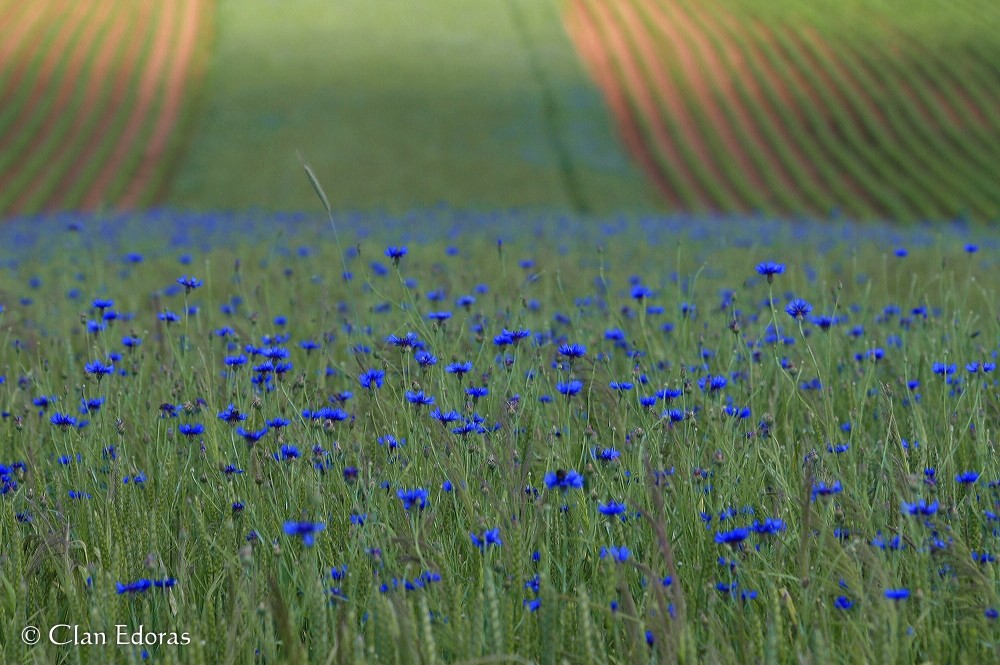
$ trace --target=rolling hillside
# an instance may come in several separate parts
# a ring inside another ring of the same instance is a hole
[[[672,208],[729,212],[759,210],[780,214],[823,214],[837,210],[859,218],[878,217],[906,220],[963,216],[992,219],[1000,216],[1000,178],[996,177],[1000,148],[1000,67],[1000,5],[980,0],[946,3],[937,0],[856,2],[821,2],[706,0],[569,0],[564,19],[580,53],[616,115],[622,137]]]
[[[0,215],[69,209],[95,209],[105,206],[142,207],[159,199],[184,140],[184,128],[194,104],[198,80],[207,58],[214,5],[208,0],[180,0],[168,3],[148,1],[123,3],[50,1],[26,3],[1,0],[0,23],[6,37],[0,45],[0,203]]]

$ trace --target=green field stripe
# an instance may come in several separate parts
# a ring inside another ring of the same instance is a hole
[[[841,192],[839,200],[849,202],[859,195],[868,199],[877,214],[900,218],[908,218],[913,214],[906,203],[881,188],[871,188],[871,182],[877,182],[877,177],[859,168],[856,152],[845,148],[840,139],[831,132],[830,122],[817,107],[811,96],[800,88],[791,71],[793,65],[788,59],[775,51],[769,40],[753,28],[743,33],[748,39],[753,39],[770,68],[780,79],[796,106],[804,115],[804,123],[797,137],[801,147],[818,152],[815,164],[824,171],[832,188],[836,188]],[[856,186],[857,193],[844,188],[842,182],[849,179]],[[791,118],[790,128],[799,129],[800,124],[797,118]],[[766,87],[768,83],[767,77],[758,75],[758,80]],[[799,72],[799,76],[808,78],[808,72]]]
[[[868,184],[868,190],[887,203],[908,211],[904,216],[933,215],[934,211],[922,201],[919,194],[903,183],[894,180],[891,184],[893,194],[888,194],[883,187],[876,185],[892,172],[892,167],[885,163],[885,153],[872,147],[868,139],[860,135],[856,116],[852,112],[851,106],[846,106],[837,91],[829,88],[822,80],[817,80],[816,64],[804,61],[804,55],[789,40],[783,26],[773,32],[774,40],[774,56],[799,72],[799,76],[807,82],[817,99],[807,98],[811,109],[818,117],[818,126],[833,145],[843,167],[853,174],[862,182]],[[877,141],[877,137],[871,135],[871,127],[865,127],[870,139]],[[817,104],[822,106],[831,116],[826,117]],[[830,123],[836,125],[836,136],[831,129]],[[894,203],[895,196],[903,196]]]
[[[104,193],[104,201],[110,205],[117,205],[131,181],[139,170],[155,128],[156,122],[165,104],[168,90],[167,81],[167,73],[174,65],[173,50],[176,45],[178,36],[183,28],[186,7],[182,7],[180,0],[176,0],[178,7],[173,24],[168,27],[158,23],[158,33],[169,29],[171,37],[171,48],[164,61],[164,68],[157,75],[157,84],[154,100],[143,120],[140,130],[120,168],[116,170],[115,176]]]
[[[833,155],[829,154],[827,146],[818,141],[807,125],[810,121],[809,117],[800,118],[786,106],[784,101],[770,83],[770,75],[763,71],[744,39],[745,33],[729,32],[733,42],[743,55],[751,74],[766,97],[769,107],[774,110],[783,129],[790,134],[791,140],[787,147],[782,136],[777,144],[788,150],[800,150],[809,164],[803,168],[812,168],[833,198],[852,213],[864,217],[882,214],[865,195],[859,183],[854,183],[861,193],[856,193],[847,183],[853,181],[853,177],[835,166]],[[787,75],[772,64],[771,69],[786,87],[792,97],[798,97],[794,88],[788,85]],[[768,59],[762,48],[759,52],[763,59]],[[809,115],[804,108],[802,113]]]
[[[92,91],[96,81],[99,85],[92,108],[88,109],[85,116],[80,116],[85,111],[77,105],[74,119],[78,121],[78,129],[68,136],[64,136],[58,151],[49,167],[45,169],[44,174],[33,182],[27,197],[19,208],[26,212],[44,210],[48,204],[57,197],[60,183],[69,178],[73,170],[79,168],[85,146],[99,125],[103,115],[109,113],[114,85],[114,76],[107,76],[98,81],[97,73],[93,71],[110,35],[105,34],[89,59],[82,80]],[[133,21],[132,17],[136,12],[136,6],[133,2],[115,6],[114,12],[106,21],[106,31],[110,32],[113,25],[123,21],[130,26]],[[131,33],[126,29],[120,37],[118,51],[126,44]],[[117,55],[111,55],[110,70],[114,74],[114,59]],[[86,96],[83,92],[81,102],[81,106]],[[121,17],[126,11],[130,16]]]
[[[0,200],[0,209],[8,209],[7,201],[12,200],[14,206],[21,212],[34,213],[42,208],[35,200],[39,198],[39,186],[47,180],[51,180],[68,167],[66,162],[59,160],[67,144],[80,138],[80,132],[74,137],[68,136],[77,114],[73,110],[78,109],[86,94],[87,87],[95,83],[89,74],[94,61],[104,42],[104,38],[111,25],[110,20],[100,20],[89,45],[83,45],[86,49],[83,63],[68,102],[68,111],[57,118],[50,118],[46,126],[46,135],[40,145],[36,145],[26,159],[17,163],[17,173],[10,186],[11,192],[4,191]],[[18,201],[27,195],[31,199],[22,206],[17,205]],[[96,16],[91,19],[96,21],[101,18]],[[8,199],[8,195],[13,195],[13,199]],[[108,82],[101,82],[105,87]]]
[[[23,78],[10,99],[3,100],[3,104],[0,110],[0,170],[11,157],[8,153],[10,144],[24,138],[14,133],[16,122],[29,102],[32,91],[35,86],[43,60],[51,48],[52,43],[61,33],[62,29],[69,19],[64,13],[59,18],[48,25],[43,36],[36,45],[37,49],[27,64]]]
[[[902,137],[908,138],[912,148],[936,159],[930,160],[935,164],[941,161],[940,157],[954,158],[958,166],[978,163],[983,167],[990,161],[988,156],[984,156],[977,150],[969,154],[961,154],[967,146],[966,138],[953,124],[939,104],[929,93],[931,86],[938,86],[941,82],[926,79],[913,67],[901,65],[892,55],[861,44],[846,45],[854,54],[857,62],[845,57],[845,63],[850,64],[859,77],[866,78],[871,82],[869,89],[885,90],[892,98],[894,112],[891,117],[899,116],[910,124],[902,133]],[[923,61],[931,57],[930,52],[913,59]],[[921,108],[915,108],[911,95],[916,98],[916,103]],[[950,170],[954,167],[941,167],[938,171]],[[872,76],[878,78],[878,82],[871,81]],[[903,84],[907,85],[907,91],[902,88]]]
[[[204,91],[205,75],[211,53],[208,46],[212,41],[216,15],[214,2],[208,2],[204,7],[204,13],[199,19],[199,32],[196,38],[195,52],[189,65],[190,71],[185,86],[184,96],[179,117],[164,152],[161,166],[157,168],[146,189],[140,196],[136,208],[141,209],[147,208],[159,202],[162,197],[177,166],[181,154],[186,146]]]
[[[711,152],[722,170],[726,180],[733,187],[740,203],[740,210],[756,209],[765,210],[769,192],[756,188],[743,167],[720,138],[718,129],[706,113],[698,113],[702,105],[697,101],[695,91],[690,82],[690,72],[682,72],[678,67],[674,67],[674,81],[680,88],[683,99],[687,101],[688,110],[697,122],[700,134],[704,137]],[[646,33],[652,42],[660,62],[666,64],[675,60],[661,48],[657,48],[656,44],[659,40],[652,39],[656,34],[656,28],[647,11],[641,8],[645,0],[630,0]],[[720,104],[720,109],[724,115],[726,104]],[[713,93],[713,98],[718,106],[718,95]],[[745,151],[746,142],[741,142],[740,147]],[[699,62],[699,66],[705,71],[704,63]],[[654,87],[657,94],[662,94]]]
[[[695,99],[696,95],[689,82],[688,75],[677,66],[672,66],[668,75],[680,93],[681,102],[697,126],[698,135],[702,137],[707,150],[720,172],[722,182],[730,191],[730,205],[737,206],[732,210],[745,210],[762,207],[763,199],[758,191],[753,188],[747,176],[731,157],[718,137],[716,129],[705,113],[701,113],[701,104]],[[648,86],[654,97],[660,100],[663,93],[655,83],[651,67],[646,57],[640,57],[639,48],[634,39],[628,41],[635,51],[638,60],[642,63]],[[670,64],[674,59],[667,58],[660,61],[665,64]],[[626,26],[622,25],[622,29],[631,34]],[[619,12],[619,24],[624,21]],[[644,27],[649,33],[649,24]],[[639,21],[644,20],[640,12]],[[621,7],[618,2],[612,6]],[[665,102],[659,107],[665,109]]]
[[[73,54],[82,35],[84,26],[91,20],[97,6],[91,4],[84,17],[74,25],[51,76],[46,82],[43,95],[34,106],[22,108],[10,129],[16,134],[7,136],[12,140],[0,147],[3,153],[0,157],[0,182],[5,183],[4,190],[14,188],[10,179],[18,180],[23,171],[32,168],[31,155],[39,140],[43,140],[51,117],[57,113],[56,105],[66,79],[69,66],[69,54]],[[28,118],[26,125],[19,122],[23,116]],[[34,82],[28,88],[34,88]]]
[[[669,134],[680,150],[684,163],[684,167],[691,171],[702,189],[708,196],[707,203],[715,209],[728,210],[735,204],[728,183],[720,182],[690,145],[684,130],[670,112],[665,108],[661,97],[654,92],[655,88],[649,87],[660,118],[651,119],[666,124]],[[643,84],[649,85],[651,78],[648,67],[636,53],[630,41],[625,38],[630,58],[634,60],[643,78]],[[611,44],[606,29],[603,34],[605,44]],[[587,0],[588,4],[593,0]]]
[[[885,204],[877,204],[871,193],[865,191],[860,182],[856,181],[852,172],[837,162],[844,162],[843,153],[838,151],[838,143],[830,139],[825,119],[818,116],[812,104],[792,80],[784,61],[775,57],[772,51],[765,47],[763,36],[743,30],[729,29],[730,38],[741,52],[761,90],[765,93],[772,108],[776,110],[783,128],[792,134],[796,148],[802,151],[825,183],[828,189],[847,211],[863,216],[886,214]],[[776,77],[803,115],[801,119],[787,107],[771,84],[771,76]],[[761,69],[747,41],[753,42],[761,59],[766,62],[772,73],[768,74]],[[714,9],[715,5],[709,4],[709,8]]]
[[[750,126],[744,127],[744,119],[738,118],[733,113],[729,113],[752,157],[768,179],[771,188],[782,200],[786,212],[827,212],[832,206],[832,202],[816,183],[807,176],[799,161],[792,155],[783,139],[775,134],[769,117],[761,112],[731,60],[726,55],[726,50],[720,42],[719,34],[724,28],[708,22],[703,12],[695,12],[685,3],[675,3],[676,9],[685,13],[711,44],[732,80],[733,89],[739,97],[738,102],[747,114],[745,121]],[[770,159],[751,146],[757,142],[753,131],[760,134],[759,139],[772,154]],[[714,86],[719,95],[719,103],[728,110],[729,105],[722,96],[718,86]],[[790,187],[773,171],[780,171],[791,185]],[[771,168],[773,159],[775,169]]]
[[[646,139],[653,131],[631,95],[625,87],[618,84],[622,80],[621,67],[612,56],[609,50],[599,44],[608,72],[598,63],[593,64],[595,78],[609,77],[610,81],[600,82],[601,87],[612,87],[616,92],[605,92],[604,95],[614,95],[625,107],[625,111],[619,109],[615,112],[626,116],[617,120],[619,124],[628,125],[619,131],[635,134],[636,142],[640,144],[643,154],[632,158],[642,162],[642,168],[655,174],[651,176],[647,173],[647,180],[655,180],[657,190],[664,190],[659,195],[668,198],[667,205],[676,207],[701,205],[685,174],[679,172],[675,167],[673,160],[665,159],[657,153],[658,146]],[[581,1],[569,6],[570,15],[578,38],[583,38],[582,32],[593,32],[595,39],[600,40],[599,29],[589,16],[589,10]]]
[[[61,182],[57,184],[56,191],[60,199],[57,204],[64,208],[74,209],[80,206],[87,191],[114,149],[115,142],[102,137],[118,137],[127,121],[129,110],[135,105],[139,84],[146,62],[150,56],[150,44],[159,27],[158,18],[164,10],[163,3],[153,3],[152,15],[141,42],[146,47],[140,50],[132,72],[128,75],[123,98],[110,109],[111,117],[101,136],[92,136],[87,138],[102,138],[94,152],[81,164],[78,160],[74,160],[74,167],[68,170]],[[81,148],[81,153],[88,147],[84,144]]]
[[[617,73],[617,78],[632,111],[632,116],[637,120],[643,135],[647,137],[646,146],[651,149],[651,153],[660,170],[675,187],[682,201],[691,210],[706,210],[712,201],[712,196],[695,173],[701,170],[695,160],[690,169],[685,169],[690,159],[690,153],[683,141],[676,140],[678,132],[668,126],[667,132],[685,163],[677,165],[674,160],[662,154],[662,150],[657,142],[653,139],[654,133],[650,126],[651,122],[659,122],[659,118],[647,118],[636,98],[619,58],[608,46],[609,39],[606,28],[596,16],[589,0],[582,0],[580,7],[589,14],[587,20],[591,22],[600,37],[613,68]]]
[[[814,79],[824,101],[841,121],[841,130],[858,156],[876,177],[885,182],[891,174],[890,186],[907,198],[917,208],[918,214],[938,216],[946,212],[946,205],[938,196],[932,179],[921,177],[923,187],[902,175],[911,172],[908,156],[900,150],[896,140],[888,136],[888,127],[877,118],[870,105],[858,99],[859,94],[838,70],[819,51],[810,39],[798,39],[785,30],[782,37],[789,54],[794,52],[808,59],[805,63],[814,73],[819,73],[819,77]]]
[[[20,29],[16,38],[12,39],[8,38],[8,45],[12,47],[8,62],[0,66],[0,99],[5,99],[15,93],[15,74],[18,68],[12,65],[23,63],[27,68],[32,57],[37,58],[43,51],[37,48],[40,40],[39,35],[47,34],[46,28],[52,27],[47,20],[48,12],[44,9],[36,9],[42,7],[41,3],[17,3],[26,13],[33,8],[37,10],[38,15],[26,25],[29,19],[21,16],[12,19],[12,24],[18,25]],[[36,55],[30,56],[30,51]]]
[[[898,87],[901,78],[887,76],[883,86],[873,85],[863,66],[851,57],[850,48],[842,44],[836,46],[839,61],[854,81],[850,81],[826,60],[825,54],[817,49],[812,50],[814,57],[823,62],[832,76],[836,76],[844,94],[854,98],[865,96],[882,111],[884,123],[875,118],[867,104],[860,103],[857,111],[868,121],[872,136],[877,137],[886,154],[893,156],[893,171],[899,180],[912,180],[915,187],[929,188],[950,216],[971,205],[978,205],[978,188],[971,185],[961,165],[950,166],[948,162],[954,157],[954,150],[941,140],[941,127],[929,127],[914,116],[915,110],[912,103]],[[884,93],[875,99],[864,91],[882,89]],[[954,197],[955,193],[964,198],[962,204],[956,204]],[[885,67],[888,56],[878,60]]]
[[[920,44],[903,34],[901,37],[922,53],[923,57],[913,58],[906,63],[907,67],[897,65],[896,69],[904,72],[912,69],[934,82],[946,81],[970,101],[986,122],[986,127],[981,126],[979,121],[966,105],[956,100],[955,111],[968,125],[968,130],[982,141],[981,149],[1000,150],[996,140],[1000,131],[1000,114],[996,113],[997,104],[1000,99],[1000,60],[994,59],[987,68],[976,57],[962,59],[941,57],[931,49],[922,49]],[[1000,50],[994,56],[1000,59]]]
[[[689,144],[686,134],[672,114],[664,110],[661,99],[650,88],[649,93],[657,110],[657,117],[646,117],[645,112],[636,100],[634,106],[645,121],[643,125],[646,130],[647,144],[654,146],[655,153],[668,163],[674,161],[668,156],[664,155],[655,138],[655,131],[651,129],[654,125],[660,125],[665,131],[682,161],[674,170],[685,171],[690,174],[691,179],[701,192],[700,196],[707,209],[714,209],[728,197],[722,190],[722,184],[708,171],[706,166]],[[629,45],[628,58],[633,61],[642,78],[640,85],[647,86],[649,77],[641,59],[635,59],[635,54]],[[599,28],[607,52],[611,53],[610,40],[605,24],[592,15]],[[632,88],[622,66],[618,68],[620,82],[631,92]],[[590,7],[593,0],[584,0]],[[636,95],[629,93],[630,98],[634,100]],[[620,62],[620,57],[614,57],[615,62]],[[628,40],[623,38],[627,45]]]
[[[845,46],[840,47],[854,49],[858,58],[864,60],[859,69],[859,75],[877,79],[872,85],[879,85],[893,97],[893,105],[888,117],[901,125],[898,133],[910,151],[918,155],[924,169],[947,187],[939,187],[938,191],[950,197],[953,214],[964,208],[972,207],[977,212],[987,212],[996,202],[989,203],[984,194],[997,186],[988,172],[994,145],[981,143],[978,138],[965,135],[955,127],[935,99],[930,96],[928,90],[939,83],[921,78],[916,70],[901,66],[888,54],[876,60],[867,55],[868,50]],[[909,94],[900,87],[903,82],[928,117],[923,117],[912,102]],[[955,195],[965,198],[955,201]],[[972,122],[966,116],[964,122]]]
[[[765,195],[776,200],[777,206],[773,204],[764,208],[774,211],[802,213],[808,210],[814,212],[821,207],[821,198],[816,196],[817,192],[806,183],[794,178],[787,164],[781,161],[780,155],[776,155],[774,165],[761,150],[756,149],[756,140],[745,126],[743,121],[731,107],[715,77],[711,76],[706,56],[699,48],[695,48],[692,37],[681,27],[686,41],[698,60],[701,74],[709,81],[715,101],[725,115],[729,124],[734,129],[737,139],[744,148],[749,159],[766,183],[767,189]],[[657,30],[647,10],[640,10],[647,19],[648,28],[655,34]],[[744,109],[751,106],[738,88],[734,85]],[[786,175],[795,186],[789,188],[779,175],[779,170]],[[702,34],[714,44],[712,30],[703,30]],[[638,4],[645,8],[647,0],[640,0]],[[666,44],[665,34],[657,43]],[[661,57],[668,57],[662,46]],[[762,132],[762,141],[767,142],[767,136]],[[721,49],[716,48],[721,62]],[[754,124],[752,117],[746,121]],[[696,23],[694,16],[688,19]],[[734,81],[738,83],[738,77],[733,76]],[[678,4],[677,10],[682,11]]]
[[[775,152],[781,167],[794,184],[796,191],[801,193],[816,212],[827,213],[837,207],[823,178],[817,169],[812,177],[809,172],[813,167],[812,160],[806,152],[800,152],[793,133],[788,133],[787,111],[781,103],[773,107],[774,96],[770,87],[762,84],[760,73],[747,77],[737,70],[735,64],[727,56],[726,61],[729,73],[745,109],[749,112],[753,123],[763,135],[762,137]],[[718,5],[697,5],[701,11],[692,11],[688,2],[681,2],[677,4],[694,20],[700,24],[706,37],[715,44],[718,52],[728,54],[728,49],[724,48],[720,40],[724,38],[743,55],[743,60],[749,63],[751,59],[740,40],[728,26],[728,21],[714,14]],[[744,82],[745,78],[751,78],[758,84],[762,97],[763,108]],[[711,20],[709,14],[715,15]]]

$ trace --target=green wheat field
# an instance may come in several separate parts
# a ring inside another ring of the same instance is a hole
[[[54,1],[33,6],[0,1],[0,24],[12,27],[0,71],[0,529],[0,663],[397,663],[986,663],[1000,660],[1000,473],[995,443],[1000,412],[1000,243],[997,239],[1000,69],[997,7],[979,0],[815,4],[676,0],[514,0],[492,3],[185,1],[127,5]]]

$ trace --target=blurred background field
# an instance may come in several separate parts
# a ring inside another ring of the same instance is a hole
[[[312,192],[301,177],[296,151],[300,149],[326,181],[334,208],[400,212],[440,205],[479,210],[525,207],[584,213],[636,212],[765,213],[783,216],[842,214],[856,219],[995,219],[1000,213],[1000,181],[994,176],[1000,151],[1000,7],[988,0],[839,2],[644,0],[508,0],[488,3],[342,0],[133,2],[1,1],[0,22],[8,36],[0,47],[0,213],[6,216],[71,209],[141,208],[312,210]]]

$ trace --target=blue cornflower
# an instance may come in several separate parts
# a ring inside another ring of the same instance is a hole
[[[600,461],[605,462],[611,462],[617,460],[620,456],[620,452],[613,447],[611,448],[604,448],[598,451],[596,449],[592,450],[592,454]]]
[[[489,394],[488,386],[470,386],[465,389],[466,394],[471,397],[474,401]]]
[[[249,447],[251,447],[268,433],[268,426],[266,426],[259,430],[246,430],[240,426],[236,428],[235,433],[243,438]]]
[[[377,442],[381,445],[386,446],[391,449],[395,449],[406,445],[406,438],[398,438],[391,434],[387,434],[384,436],[377,437]]]
[[[291,356],[288,349],[280,346],[269,346],[261,349],[260,354],[269,360],[274,361],[285,359]]]
[[[855,603],[845,596],[841,595],[842,596],[838,596],[834,602],[835,608],[845,611],[852,609]]]
[[[426,351],[418,351],[414,357],[418,364],[423,368],[429,367],[434,365],[438,362],[438,358],[432,354]]]
[[[433,396],[427,395],[422,391],[406,391],[405,397],[408,402],[415,405],[431,405],[435,403],[435,399]]]
[[[441,322],[446,321],[452,317],[452,312],[448,311],[437,311],[433,312],[429,312],[427,315],[427,318],[435,321]]]
[[[625,546],[616,547],[615,545],[610,547],[602,547],[600,551],[600,559],[610,558],[617,563],[623,563],[629,559],[631,555],[630,550]]]
[[[290,424],[290,420],[283,418],[274,418],[269,420],[265,423],[268,428],[279,429],[286,427]]]
[[[408,511],[415,506],[422,510],[426,507],[428,495],[428,490],[421,488],[415,488],[407,490],[401,489],[397,490],[397,497],[402,501],[404,509]]]
[[[626,504],[613,501],[611,501],[607,504],[598,504],[598,511],[602,514],[608,516],[614,516],[623,515],[627,510]]]
[[[126,583],[116,582],[116,591],[119,596],[126,593],[140,593],[144,592],[152,587],[152,582],[148,579],[140,579],[133,582]]]
[[[59,399],[55,396],[49,396],[41,395],[34,398],[31,402],[36,406],[45,409],[53,403]]]
[[[114,368],[112,364],[104,364],[97,359],[86,364],[84,368],[85,372],[96,376],[99,382],[104,376],[114,372]]]
[[[386,342],[393,346],[400,348],[411,348],[416,346],[420,343],[417,335],[413,332],[407,332],[404,336],[400,337],[395,335],[390,335],[386,338]]]
[[[351,514],[349,518],[351,524],[359,527],[364,526],[368,518],[368,513],[358,513],[356,514]]]
[[[653,291],[644,285],[638,284],[632,287],[630,294],[632,298],[638,301],[641,301],[654,295]]]
[[[203,285],[202,280],[184,275],[176,280],[178,284],[184,287],[186,293],[190,293],[193,290]]]
[[[682,422],[685,418],[685,412],[677,409],[669,409],[661,412],[661,418],[668,419],[673,423],[678,422]]]
[[[51,424],[64,428],[77,425],[77,419],[67,414],[56,412],[50,418]]]
[[[890,588],[885,590],[884,594],[887,599],[898,601],[907,599],[910,595],[909,589],[903,588],[894,589]]]
[[[703,392],[715,392],[724,388],[728,385],[728,381],[725,377],[720,375],[716,376],[711,375],[707,375],[698,380],[699,389]]]
[[[81,399],[81,406],[80,410],[81,414],[85,414],[99,411],[106,400],[102,396],[97,398],[85,399]]]
[[[954,374],[957,369],[957,365],[938,362],[932,363],[932,371],[936,374],[946,376]]]
[[[901,511],[905,514],[916,516],[932,516],[938,511],[939,503],[936,499],[933,503],[929,504],[922,498],[913,503],[901,502]]]
[[[199,436],[203,433],[205,429],[203,424],[197,423],[192,424],[182,424],[178,427],[178,431],[183,435],[189,437]]]
[[[716,532],[714,539],[717,544],[724,544],[732,546],[740,543],[747,538],[750,530],[746,527],[738,527],[728,531]]]
[[[976,483],[981,473],[969,470],[967,470],[955,475],[955,481],[961,484],[971,485]]]
[[[474,533],[470,533],[471,543],[484,552],[487,546],[501,546],[503,543],[501,539],[499,527],[484,531],[481,537]]]
[[[399,247],[391,246],[385,250],[384,255],[393,261],[394,266],[398,266],[400,259],[408,253],[408,248],[404,246]]]
[[[359,384],[364,388],[369,389],[380,388],[383,386],[385,375],[385,371],[373,368],[371,368],[363,372],[359,377]]]
[[[300,537],[304,545],[308,547],[313,546],[315,539],[315,535],[325,529],[326,525],[325,523],[302,521],[288,521],[284,523],[284,531],[286,535]]]
[[[575,359],[583,357],[586,354],[587,350],[586,346],[579,344],[563,344],[558,347],[558,353],[571,359]]]
[[[682,396],[683,394],[683,389],[676,389],[664,388],[656,393],[656,397],[660,398],[667,402],[671,401]]]
[[[578,489],[582,489],[584,485],[584,480],[583,476],[574,470],[567,471],[560,469],[559,470],[547,472],[544,479],[547,489],[552,489],[559,488],[565,491],[573,488]]]
[[[756,266],[756,272],[761,275],[766,277],[769,284],[773,282],[774,275],[784,274],[786,265],[769,261],[765,261]]]
[[[94,308],[102,311],[106,309],[114,307],[114,300],[100,298],[96,298],[91,303]]]
[[[461,414],[454,410],[446,412],[442,412],[439,408],[435,408],[429,415],[443,424],[447,424],[458,421],[462,419]]]
[[[803,299],[794,299],[787,304],[785,308],[786,313],[793,318],[798,319],[803,319],[812,312],[812,305]]]
[[[634,389],[634,383],[625,381],[626,382],[610,381],[609,386],[612,390],[619,391],[628,391]]]
[[[582,381],[574,379],[568,382],[560,382],[556,384],[557,391],[569,397],[571,397],[579,393],[583,386]]]
[[[750,529],[756,533],[764,535],[772,535],[780,532],[786,529],[785,523],[781,519],[775,518],[767,518],[762,522],[755,520]]]
[[[142,342],[142,339],[138,337],[129,335],[122,338],[121,343],[127,348],[134,348],[140,346]]]
[[[460,378],[465,374],[469,372],[473,369],[472,363],[467,361],[461,362],[454,362],[446,366],[446,372],[454,374]]]
[[[229,404],[226,409],[218,413],[218,418],[230,424],[234,424],[241,421],[245,421],[248,417],[244,414],[240,413],[238,409],[233,404]]]
[[[272,457],[277,461],[288,461],[300,458],[301,453],[297,446],[289,444],[282,444],[278,452],[272,453]]]
[[[158,314],[158,319],[167,323],[174,323],[179,321],[180,317],[176,313],[164,310]]]
[[[836,480],[829,484],[822,481],[817,481],[812,488],[811,497],[814,502],[818,496],[828,496],[842,492],[842,485],[840,481]]]

